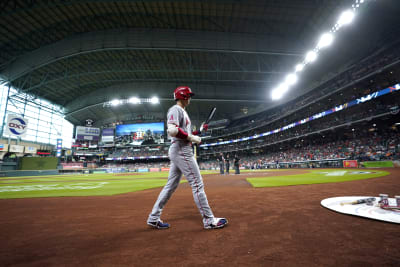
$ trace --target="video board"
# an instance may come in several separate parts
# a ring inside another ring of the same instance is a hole
[[[117,137],[121,137],[128,136],[132,139],[132,142],[136,144],[140,144],[145,141],[153,140],[156,144],[157,143],[164,139],[164,122],[156,122],[152,123],[141,123],[129,124],[117,125],[115,133]]]

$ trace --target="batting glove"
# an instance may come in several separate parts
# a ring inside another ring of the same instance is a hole
[[[208,124],[204,123],[202,123],[200,127],[200,131],[202,132],[206,132],[208,129]]]
[[[198,144],[202,143],[201,142],[201,137],[194,135],[188,135],[187,140],[190,140],[188,141]]]

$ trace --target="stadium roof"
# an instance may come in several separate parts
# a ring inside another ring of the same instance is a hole
[[[312,0],[186,1],[130,1],[58,0],[52,1],[12,0],[0,2],[0,77],[22,92],[46,99],[65,108],[68,120],[79,125],[89,118],[94,119],[97,126],[117,120],[127,121],[144,115],[151,119],[164,118],[166,110],[172,103],[172,90],[179,85],[189,85],[197,95],[189,109],[194,121],[203,120],[212,106],[218,106],[217,118],[232,118],[240,114],[241,110],[248,108],[250,113],[286,102],[309,91],[331,74],[348,64],[366,57],[376,50],[397,40],[400,32],[399,13],[399,1],[379,1],[369,0],[357,15],[355,22],[336,37],[334,45],[321,55],[317,62],[307,70],[290,95],[280,102],[270,100],[270,92],[294,67],[315,44],[322,33],[330,29],[342,11],[350,7],[355,1],[343,0]],[[121,105],[117,107],[104,107],[103,103],[115,99],[127,99],[134,96],[142,98],[160,97],[160,105]]]

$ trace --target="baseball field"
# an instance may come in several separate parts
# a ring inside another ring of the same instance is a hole
[[[194,203],[190,186],[183,177],[181,184],[164,209],[162,219],[172,225],[167,231],[147,228],[146,220],[154,202],[167,177],[167,172],[140,174],[104,174],[25,177],[0,177],[0,224],[2,240],[0,251],[0,266],[31,266],[144,266],[157,265],[170,266],[207,265],[211,264],[241,266],[328,266],[332,265],[347,266],[393,266],[400,262],[400,253],[398,249],[399,225],[335,213],[320,206],[321,199],[340,196],[388,194],[392,196],[400,194],[399,170],[392,169],[326,169],[245,171],[238,175],[220,175],[214,172],[203,172],[205,189],[215,216],[228,218],[229,224],[226,228],[217,230],[203,230],[200,215]]]

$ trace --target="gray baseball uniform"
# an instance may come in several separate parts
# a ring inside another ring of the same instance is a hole
[[[192,151],[191,143],[186,140],[183,140],[172,136],[172,143],[169,149],[169,157],[171,162],[168,180],[166,184],[160,193],[156,202],[153,207],[152,211],[148,218],[148,222],[154,222],[159,220],[163,209],[169,199],[178,186],[183,173],[188,181],[192,189],[193,197],[203,219],[203,224],[207,225],[212,222],[214,216],[208,202],[206,194],[205,195],[203,180],[199,168]],[[167,116],[167,123],[176,125],[187,133],[191,134],[191,121],[186,111],[182,107],[175,105],[169,109]]]

